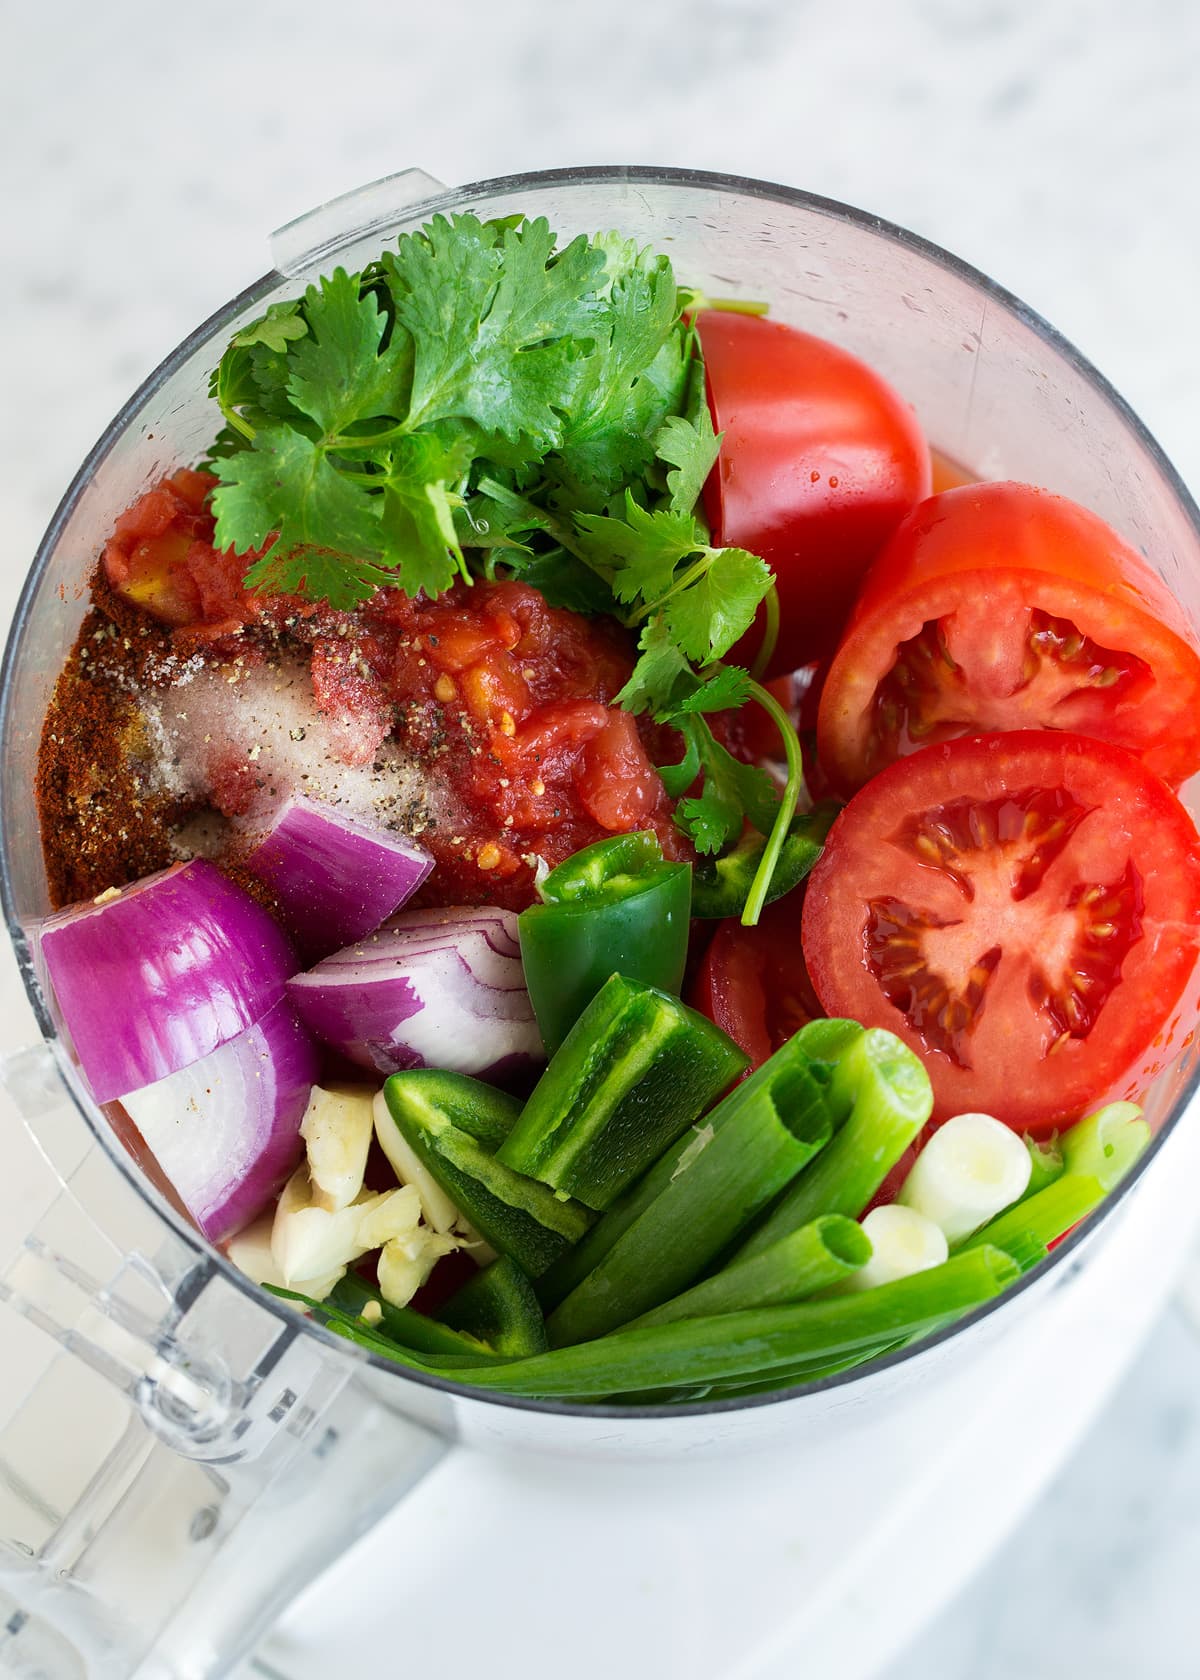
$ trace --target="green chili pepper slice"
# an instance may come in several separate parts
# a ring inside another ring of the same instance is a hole
[[[590,1002],[540,1079],[514,1127],[497,1152],[497,1161],[593,1208],[606,1209],[747,1067],[747,1056],[712,1023],[663,992],[615,973]]]
[[[539,887],[542,901],[521,912],[518,925],[525,979],[548,1056],[555,1053],[584,1009],[612,974],[617,972],[663,991],[678,994],[684,974],[691,909],[691,865],[664,859],[658,836],[646,831],[614,836],[581,850],[552,870]]]
[[[732,849],[719,857],[699,859],[693,868],[692,915],[706,919],[740,917],[767,844],[765,837],[750,828]],[[820,856],[826,835],[841,807],[833,803],[824,803],[810,812],[799,814],[792,821],[771,880],[765,903],[771,903],[790,892],[806,878]]]
[[[530,1278],[539,1275],[584,1234],[593,1217],[581,1204],[555,1195],[547,1186],[498,1162],[495,1152],[516,1124],[520,1106],[515,1099],[463,1074],[416,1068],[393,1075],[383,1087],[387,1108],[401,1133],[455,1205],[498,1252],[512,1256]]]
[[[494,1353],[510,1357],[527,1356],[545,1350],[548,1344],[543,1314],[529,1279],[512,1258],[501,1256],[466,1282],[440,1310],[439,1317],[442,1323],[463,1336],[476,1338]]]

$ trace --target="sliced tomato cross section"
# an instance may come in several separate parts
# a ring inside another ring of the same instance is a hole
[[[1097,517],[1062,497],[1019,484],[993,483],[955,488],[927,500],[905,521],[868,573],[848,629],[825,682],[817,725],[821,761],[837,785],[853,788],[899,757],[958,736],[1038,727],[1090,735],[1126,747],[1173,785],[1200,768],[1200,639],[1183,610],[1146,562]]]
[[[1108,1097],[1136,1096],[1178,1049],[1179,1022],[1195,1012],[1200,941],[1200,838],[1179,800],[1130,753],[1084,737],[1044,731],[1016,731],[943,743],[895,763],[856,794],[836,821],[804,895],[803,949],[812,983],[825,1011],[897,1032],[921,1057],[933,1083],[936,1121],[963,1111],[988,1111],[1016,1127],[1042,1135]]]

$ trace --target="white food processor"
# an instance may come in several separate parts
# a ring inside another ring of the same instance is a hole
[[[908,397],[937,449],[981,476],[1041,483],[1090,507],[1147,557],[1194,618],[1200,618],[1200,513],[1141,422],[1077,352],[1017,299],[943,251],[872,216],[774,184],[678,170],[595,168],[522,175],[449,190],[417,170],[390,177],[314,211],[273,236],[270,272],[193,333],[128,402],[85,461],[48,529],[17,608],[0,679],[0,884],[16,961],[4,964],[0,1037],[5,1171],[0,1177],[0,1673],[28,1680],[328,1680],[333,1673],[430,1671],[435,1665],[546,1680],[568,1667],[575,1680],[783,1680],[799,1672],[868,1680],[989,1555],[1087,1427],[1163,1303],[1192,1243],[1200,1126],[1187,1112],[1197,1083],[1191,1038],[1145,1099],[1155,1141],[1102,1209],[1012,1290],[952,1328],[861,1370],[745,1401],[635,1407],[519,1401],[408,1373],[331,1334],[255,1288],[164,1197],[126,1146],[119,1116],[87,1095],[37,971],[35,927],[49,908],[33,789],[42,717],[88,606],[86,585],[114,517],[162,473],[200,458],[215,429],[207,379],[232,333],[337,264],[354,271],[436,211],[545,215],[561,237],[612,228],[669,254],[680,278],[713,294],[770,300],[773,316],[845,345]]]

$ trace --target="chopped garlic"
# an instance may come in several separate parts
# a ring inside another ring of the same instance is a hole
[[[438,1260],[459,1246],[454,1238],[421,1225],[410,1236],[394,1238],[382,1248],[378,1265],[378,1285],[384,1300],[396,1307],[406,1306],[429,1276]]]
[[[312,1205],[334,1213],[349,1206],[361,1192],[373,1129],[372,1094],[368,1088],[338,1085],[325,1088],[314,1086],[300,1129],[306,1144],[309,1174],[313,1189]]]
[[[226,1246],[227,1258],[255,1284],[277,1287],[290,1287],[314,1300],[324,1300],[345,1274],[345,1266],[340,1266],[318,1277],[295,1280],[290,1286],[275,1262],[272,1250],[273,1213],[267,1213],[230,1240]]]
[[[419,1195],[414,1186],[407,1185],[373,1198],[371,1202],[361,1204],[357,1226],[357,1239],[365,1250],[375,1249],[394,1239],[407,1236],[416,1231],[421,1221],[422,1209]]]
[[[458,1218],[458,1210],[405,1140],[388,1108],[382,1090],[374,1098],[373,1110],[375,1131],[383,1151],[401,1183],[415,1188],[419,1196],[425,1220],[436,1232],[447,1233],[453,1228]]]
[[[359,1317],[370,1326],[374,1326],[380,1323],[383,1317],[383,1311],[380,1302],[373,1300],[368,1300],[362,1308]]]
[[[359,1240],[358,1227],[362,1212],[361,1201],[333,1213],[314,1204],[307,1169],[301,1166],[286,1184],[276,1209],[271,1233],[271,1252],[285,1287],[297,1288],[299,1280],[317,1278],[353,1263],[367,1250],[368,1245]],[[373,1202],[379,1198],[368,1197],[366,1202]]]

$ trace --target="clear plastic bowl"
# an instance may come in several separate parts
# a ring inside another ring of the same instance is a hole
[[[203,324],[168,357],[111,423],[81,468],[48,529],[21,596],[0,679],[3,826],[0,865],[5,913],[40,1024],[48,1039],[57,1031],[52,1006],[39,987],[29,958],[26,929],[47,907],[36,812],[30,794],[42,716],[87,606],[84,586],[113,518],[163,470],[199,457],[214,428],[207,378],[231,332],[335,262],[353,268],[372,258],[385,241],[436,211],[470,207],[484,215],[545,214],[562,236],[612,227],[669,253],[680,277],[717,293],[769,299],[774,316],[839,342],[874,366],[914,404],[928,437],[952,460],[968,463],[980,477],[1022,479],[1062,492],[1096,511],[1144,553],[1193,616],[1200,621],[1200,514],[1182,483],[1136,414],[1068,342],[1011,294],[949,254],[873,216],[778,185],[688,171],[605,168],[538,173],[475,184],[395,210],[394,199],[412,192],[407,176],[389,178],[305,217],[276,236],[276,256],[288,273],[271,272]],[[1196,1085],[1186,1056],[1157,1081],[1146,1106],[1160,1147]],[[1048,1265],[1062,1266],[1074,1245],[1066,1243]],[[1011,1293],[978,1317],[1012,1306]],[[1127,1193],[1147,1164],[1146,1156],[1123,1189]],[[861,1381],[851,1373],[833,1384]]]

